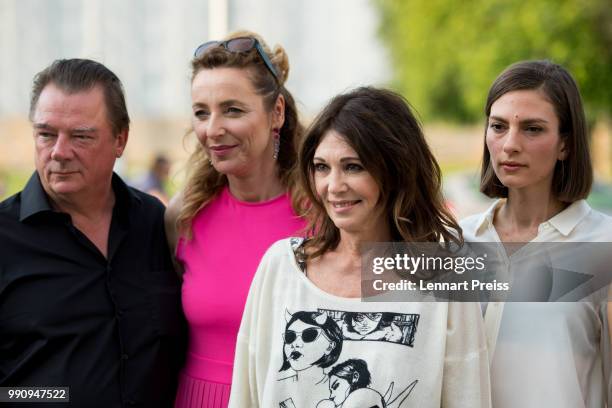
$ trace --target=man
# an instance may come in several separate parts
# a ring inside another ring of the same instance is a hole
[[[88,59],[57,60],[34,78],[29,117],[33,126],[36,170],[23,190],[0,204],[0,387],[46,386],[69,387],[70,402],[59,406],[84,407],[167,407],[172,405],[178,372],[183,358],[184,322],[181,316],[179,281],[173,270],[163,227],[163,206],[156,199],[128,187],[113,171],[114,162],[124,151],[128,137],[129,121],[122,86],[118,78],[103,65]]]

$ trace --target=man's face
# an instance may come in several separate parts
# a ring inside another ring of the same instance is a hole
[[[96,199],[109,188],[115,159],[123,152],[127,139],[127,129],[114,136],[108,119],[103,90],[99,85],[87,90],[68,94],[51,82],[42,91],[32,117],[35,146],[35,158],[36,168],[45,191],[55,201],[66,201],[77,204],[82,201]]]

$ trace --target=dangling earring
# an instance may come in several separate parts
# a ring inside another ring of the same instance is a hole
[[[273,135],[274,143],[273,160],[277,160],[278,158],[280,147],[280,133],[278,128],[274,128],[272,131]]]

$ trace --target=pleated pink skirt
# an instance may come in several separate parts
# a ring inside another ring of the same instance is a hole
[[[188,375],[183,372],[180,375],[176,399],[175,402],[175,408],[228,408],[231,384],[218,383],[195,378]]]

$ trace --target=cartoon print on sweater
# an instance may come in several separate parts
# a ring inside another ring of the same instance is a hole
[[[293,398],[289,398],[284,401],[283,401],[279,404],[279,408],[296,408],[296,407],[292,399]]]
[[[384,395],[377,391],[369,387],[371,380],[371,375],[365,361],[361,359],[350,359],[334,366],[328,374],[329,398],[321,400],[317,403],[316,408],[404,408],[403,403],[406,401],[419,380],[415,380],[406,386],[407,387],[395,396],[393,394],[394,382],[391,382]],[[292,398],[288,398],[279,404],[279,408],[296,408]]]
[[[304,376],[317,379],[316,384],[326,381],[327,377],[324,369],[334,364],[339,358],[342,348],[342,333],[337,323],[324,312],[314,312],[300,311],[293,314],[286,311],[287,324],[283,336],[283,362],[279,371],[281,375],[278,381],[290,379],[297,381]]]
[[[409,346],[413,347],[418,324],[420,316],[419,314],[407,314],[380,312],[349,312],[335,310],[319,309],[319,312],[325,312],[337,322],[341,329],[344,340],[355,340],[378,341],[390,342]]]
[[[369,387],[371,380],[371,375],[368,369],[367,363],[361,359],[350,359],[334,366],[328,374],[329,380],[329,390],[330,394],[329,398],[320,401],[315,408],[341,408],[372,407],[379,408],[402,407],[402,403],[406,400],[418,382],[418,380],[415,380],[396,396],[392,396],[394,384],[392,381],[384,395]]]
[[[395,382],[391,381],[384,395],[370,387],[371,375],[365,360],[352,358],[334,366],[339,359],[342,352],[344,341],[373,341],[413,347],[420,315],[382,312],[349,312],[327,309],[319,309],[315,311],[299,311],[292,314],[287,310],[285,314],[286,322],[285,329],[282,334],[283,344],[283,358],[279,373],[278,381],[292,380],[300,383],[300,392],[307,393],[324,386],[330,397],[317,402],[316,408],[335,408],[366,407],[401,408],[419,380],[415,380],[394,396],[393,391]],[[287,398],[278,404],[282,408],[294,408],[295,404],[293,398]]]

